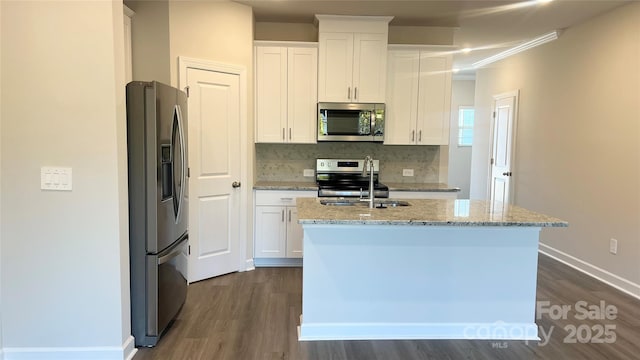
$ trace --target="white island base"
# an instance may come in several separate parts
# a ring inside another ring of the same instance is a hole
[[[500,339],[539,340],[535,313],[539,226],[418,226],[323,224],[303,223],[304,236],[303,298],[299,340],[419,339]]]

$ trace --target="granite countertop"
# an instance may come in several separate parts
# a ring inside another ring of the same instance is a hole
[[[406,200],[411,206],[369,209],[366,203],[354,206],[334,206],[322,205],[318,198],[297,198],[298,222],[302,224],[341,224],[350,225],[359,224],[382,225],[444,226],[515,226],[548,227],[568,227],[568,222],[512,205],[504,204],[504,206],[492,207],[490,202],[477,200],[416,199]]]
[[[444,183],[404,183],[382,182],[388,186],[390,191],[417,191],[440,192],[459,192],[461,188],[454,187],[450,187]]]
[[[253,188],[255,190],[289,190],[306,191],[304,190],[317,191],[318,189],[317,184],[314,182],[290,181],[255,181]]]
[[[418,191],[441,192],[457,192],[461,190],[459,188],[451,187],[444,183],[388,183],[383,181],[382,183],[388,186],[390,191]],[[256,181],[253,187],[254,190],[306,190],[317,191],[318,189],[316,182],[288,181]]]

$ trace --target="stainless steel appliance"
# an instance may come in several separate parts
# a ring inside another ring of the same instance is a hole
[[[318,103],[318,141],[357,141],[380,142],[384,141],[384,122],[385,104],[360,103],[356,104],[340,103]]]
[[[136,346],[154,346],[184,304],[187,288],[186,271],[181,254],[185,253],[188,242],[187,214],[187,154],[186,150],[187,98],[185,93],[172,87],[155,82],[131,82],[126,86],[127,106],[127,125],[129,204],[131,313],[132,329]]]
[[[317,159],[316,164],[316,182],[318,186],[318,197],[360,197],[364,198],[369,196],[370,176],[362,173],[365,163],[365,159]],[[371,160],[373,165],[373,176],[374,194],[375,198],[389,198],[389,193],[388,187],[378,181],[379,175],[379,160]]]

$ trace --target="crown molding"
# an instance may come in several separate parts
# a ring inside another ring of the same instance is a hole
[[[561,31],[559,29],[531,40],[509,49],[476,62],[471,65],[475,69],[483,67],[489,64],[509,57],[532,48],[536,47],[554,40],[558,39]]]

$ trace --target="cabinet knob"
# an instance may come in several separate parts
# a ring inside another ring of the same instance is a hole
[[[237,181],[235,181],[232,183],[232,187],[235,188],[239,188],[241,185],[241,183]]]

